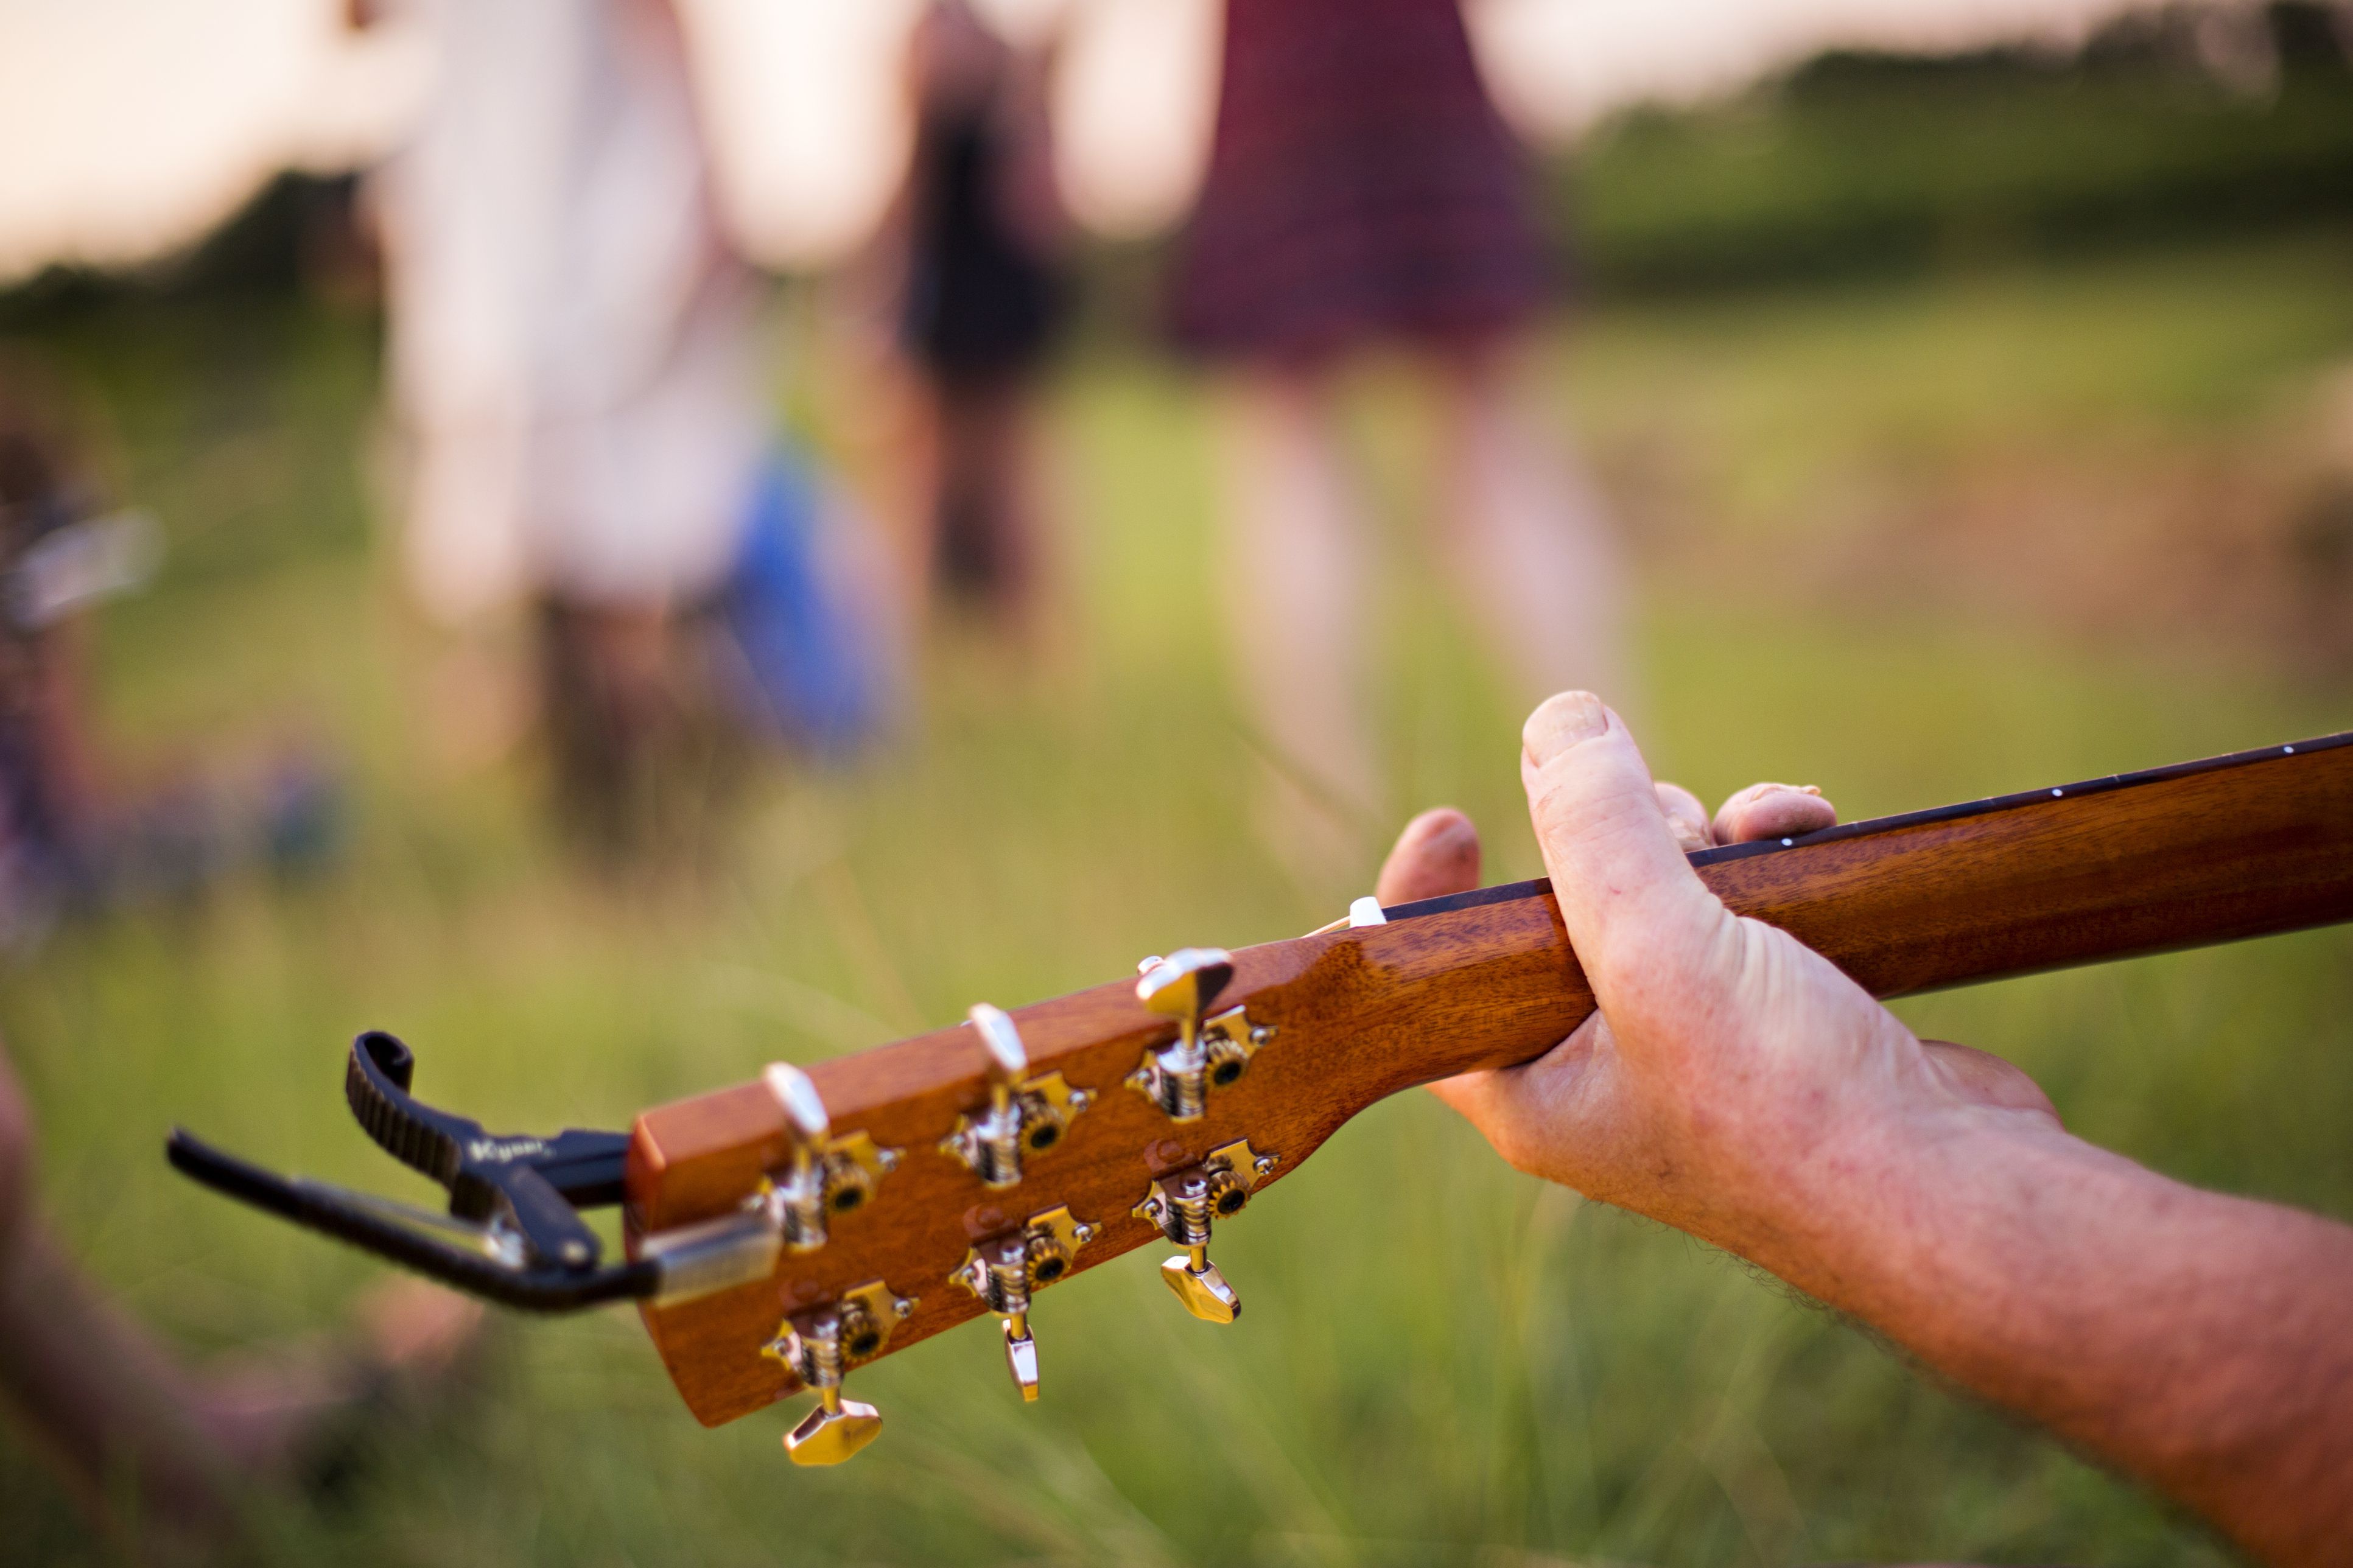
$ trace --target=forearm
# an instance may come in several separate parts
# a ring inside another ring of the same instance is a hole
[[[2298,1563],[2347,1562],[2353,1535],[2353,1229],[2290,1209],[2197,1191],[2070,1137],[2044,1118],[2017,1111],[1944,1107],[1904,1124],[1879,1126],[1810,1161],[1812,1190],[1749,1252],[1758,1262],[1883,1332],[1947,1376],[2167,1491],[2269,1559]]]

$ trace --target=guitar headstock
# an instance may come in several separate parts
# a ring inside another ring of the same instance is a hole
[[[650,1334],[691,1410],[713,1426],[807,1389],[819,1401],[786,1443],[801,1462],[833,1463],[872,1438],[880,1418],[841,1392],[853,1369],[986,1312],[1001,1319],[1007,1364],[1023,1398],[1037,1397],[1040,1365],[1030,1317],[1039,1293],[1134,1247],[1172,1246],[1161,1274],[1187,1311],[1209,1322],[1233,1322],[1241,1299],[1208,1256],[1219,1229],[1303,1162],[1350,1116],[1390,1094],[1451,1072],[1523,1060],[1567,1032],[1592,1006],[1551,900],[1539,883],[1386,913],[1367,898],[1343,921],[1303,938],[1240,950],[1187,949],[1145,961],[1135,977],[1008,1013],[981,1005],[960,1026],[647,1111],[633,1129],[627,1168],[627,1232],[632,1258],[693,1289],[666,1289],[641,1305]]]
[[[1007,1365],[1023,1398],[1037,1398],[1040,1366],[1029,1314],[1038,1293],[1099,1262],[1157,1239],[1176,1246],[1162,1272],[1186,1310],[1209,1321],[1233,1321],[1240,1299],[1208,1256],[1213,1233],[1362,1105],[1345,1081],[1315,1081],[1316,1027],[1301,1010],[1336,938],[1324,935],[1240,952],[1192,948],[1145,961],[1138,977],[1009,1014],[982,1004],[960,1026],[808,1068],[772,1065],[758,1081],[645,1112],[633,1130],[627,1177],[629,1251],[688,1283],[643,1304],[649,1329],[690,1408],[708,1425],[725,1421],[807,1388],[821,1402],[786,1441],[797,1460],[825,1464],[847,1457],[873,1434],[877,1417],[840,1392],[847,1372],[984,1312],[1000,1319]]]

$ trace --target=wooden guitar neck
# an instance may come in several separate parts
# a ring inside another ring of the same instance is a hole
[[[1703,881],[1733,910],[1788,931],[1882,999],[2044,970],[2296,930],[2353,919],[2353,732],[2313,741],[1832,827],[1798,839],[1733,845],[1691,855]],[[1511,919],[1541,949],[1562,940],[1548,881],[1536,880],[1388,909],[1390,924],[1525,903]],[[1467,1066],[1525,1060],[1499,1040],[1500,1056]]]
[[[989,1289],[991,1249],[1023,1243],[1036,1287],[1182,1230],[1169,1220],[1192,1180],[1229,1215],[1298,1164],[1351,1115],[1389,1094],[1450,1073],[1530,1060],[1568,1033],[1594,1005],[1546,883],[1536,881],[1391,909],[1377,922],[1219,955],[1176,955],[1166,994],[1196,983],[1215,996],[1186,1022],[1146,1005],[1128,981],[1014,1011],[998,1040],[967,1024],[809,1068],[810,1106],[795,1123],[793,1073],[646,1112],[634,1128],[627,1172],[631,1255],[661,1257],[670,1239],[795,1190],[833,1205],[765,1277],[646,1304],[646,1321],[687,1403],[704,1422],[730,1420],[815,1381],[833,1409],[842,1358],[812,1371],[808,1335],[864,1323],[872,1333],[849,1365],[991,1310],[1027,1335],[1027,1292],[1018,1319]],[[2041,970],[2353,920],[2353,733],[1695,854],[1698,874],[1733,910],[1786,929],[1882,997]],[[973,1152],[995,1113],[1027,1139],[1051,1121],[1053,1137],[1014,1154],[1013,1182]]]

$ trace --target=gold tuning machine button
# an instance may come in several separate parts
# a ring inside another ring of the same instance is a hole
[[[916,1300],[897,1296],[880,1279],[853,1289],[835,1301],[786,1319],[762,1353],[783,1363],[803,1385],[817,1393],[818,1403],[782,1440],[792,1463],[807,1466],[830,1466],[849,1458],[881,1434],[881,1417],[874,1406],[844,1396],[843,1381],[847,1370],[881,1353],[898,1324],[914,1310]]]
[[[790,1163],[784,1171],[768,1174],[754,1203],[767,1214],[792,1252],[808,1252],[825,1245],[832,1220],[863,1206],[871,1198],[881,1180],[896,1168],[902,1158],[900,1151],[880,1147],[863,1131],[842,1135],[832,1134],[828,1112],[814,1083],[801,1068],[776,1062],[765,1068],[763,1082],[785,1113],[791,1133]]]
[[[1039,1397],[1039,1379],[1038,1352],[1028,1319],[1034,1292],[1067,1276],[1077,1252],[1098,1235],[1096,1226],[1075,1219],[1065,1205],[1031,1215],[1022,1227],[989,1237],[971,1247],[954,1278],[1003,1320],[1005,1350],[1009,1374],[1025,1403]]]
[[[1132,1214],[1155,1225],[1169,1240],[1187,1248],[1186,1253],[1167,1258],[1161,1267],[1163,1279],[1192,1315],[1210,1322],[1231,1323],[1241,1310],[1239,1296],[1207,1254],[1214,1221],[1241,1212],[1255,1187],[1275,1169],[1279,1156],[1254,1152],[1245,1139],[1213,1149],[1199,1164],[1157,1177]]]
[[[985,1108],[962,1117],[955,1132],[941,1142],[941,1151],[963,1162],[990,1188],[1010,1187],[1021,1181],[1025,1158],[1043,1153],[1060,1144],[1071,1121],[1093,1102],[1090,1091],[1070,1087],[1060,1071],[1031,1075],[1025,1047],[1012,1017],[987,1003],[972,1006],[967,1016],[990,1058],[988,1102]]]
[[[1209,1011],[1233,975],[1231,955],[1219,949],[1183,949],[1166,957],[1147,958],[1139,967],[1136,996],[1148,1009],[1176,1020],[1179,1033],[1175,1044],[1145,1052],[1138,1067],[1124,1081],[1157,1105],[1174,1121],[1198,1121],[1205,1114],[1208,1091],[1237,1082],[1258,1050],[1274,1035],[1272,1025],[1252,1025],[1244,1007]]]

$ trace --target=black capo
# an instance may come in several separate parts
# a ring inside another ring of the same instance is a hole
[[[345,1077],[346,1100],[364,1130],[387,1152],[449,1189],[448,1216],[308,1178],[286,1178],[213,1149],[182,1129],[174,1129],[165,1150],[172,1165],[203,1184],[288,1220],[346,1241],[458,1289],[513,1307],[552,1312],[655,1294],[661,1270],[649,1261],[599,1268],[601,1244],[579,1211],[622,1202],[628,1134],[568,1129],[550,1139],[490,1135],[475,1121],[427,1107],[407,1094],[416,1061],[408,1047],[390,1034],[371,1031],[353,1041]],[[465,1247],[442,1237],[465,1237]]]

